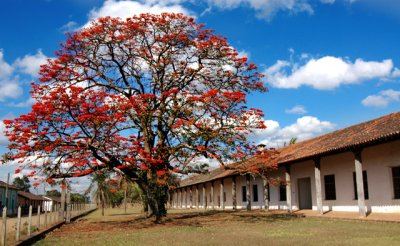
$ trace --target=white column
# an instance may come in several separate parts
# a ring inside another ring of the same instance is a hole
[[[206,200],[206,183],[204,183],[203,186],[203,208],[206,209],[207,209]]]
[[[315,180],[316,194],[317,210],[321,215],[323,214],[322,195],[321,179],[320,168],[320,160],[321,159],[317,158],[315,159],[314,160],[314,164]]]
[[[263,194],[264,200],[263,198],[264,202],[264,209],[268,211],[269,209],[269,185],[268,180],[265,176],[263,179]]]
[[[212,180],[211,185],[211,197],[210,202],[211,204],[211,208],[214,209],[214,183]]]
[[[222,209],[223,210],[225,209],[224,196],[224,179],[221,179],[220,188],[220,206]]]
[[[291,180],[290,165],[289,165],[285,167],[285,171],[286,189],[286,194],[288,210],[291,214],[292,210],[292,206],[291,191]]]
[[[236,178],[234,175],[232,178],[232,200],[233,210],[236,210],[237,208],[236,192]]]
[[[199,209],[199,194],[198,185],[196,185],[196,195],[195,199],[196,203],[196,208]]]
[[[362,217],[366,217],[366,212],[367,214],[365,203],[364,191],[363,180],[363,172],[361,154],[361,150],[356,150],[358,151],[354,151],[355,161],[356,184],[357,189],[358,203],[359,211],[359,215]]]
[[[247,204],[246,208],[249,212],[251,209],[251,201],[250,184],[250,176],[248,173],[246,176],[246,196]]]

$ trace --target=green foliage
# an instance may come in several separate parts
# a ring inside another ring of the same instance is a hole
[[[31,187],[29,179],[25,174],[22,178],[18,177],[15,178],[13,182],[13,185],[17,187],[19,189],[24,191],[29,192],[29,188]]]
[[[89,201],[90,200],[89,197],[78,193],[71,193],[71,202],[74,203],[85,203]]]
[[[124,202],[125,198],[125,191],[126,193],[126,202],[129,203],[138,202],[142,201],[143,193],[137,184],[127,179],[120,176],[114,176],[108,171],[104,170],[95,173],[92,177],[92,181],[88,189],[84,194],[88,194],[94,191],[93,197],[94,199],[100,207],[117,207],[121,206]]]
[[[49,190],[51,191],[47,191],[46,194],[47,196],[60,197],[61,197],[61,192],[57,190]]]
[[[297,137],[294,137],[290,139],[289,142],[290,143],[284,142],[284,145],[283,146],[285,147],[289,145],[292,145],[297,143],[298,139]]]

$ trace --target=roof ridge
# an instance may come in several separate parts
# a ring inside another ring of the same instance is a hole
[[[277,149],[278,155],[276,162],[281,165],[298,161],[339,153],[350,150],[357,147],[367,147],[372,145],[396,140],[400,140],[400,112],[394,112],[380,117],[356,124],[327,133],[321,135],[316,137],[299,142],[299,143],[283,147],[284,148]],[[228,169],[223,170],[217,168],[204,175],[196,175],[182,181],[180,186],[186,186],[214,180],[232,175],[232,170]],[[245,161],[250,163],[251,158]],[[217,170],[221,170],[220,174]]]

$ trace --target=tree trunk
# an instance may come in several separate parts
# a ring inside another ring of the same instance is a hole
[[[105,191],[101,190],[101,202],[102,212],[102,216],[106,215],[105,214],[105,201],[104,192]]]
[[[124,212],[126,215],[127,211],[127,184],[125,180],[124,187]]]
[[[141,189],[143,190],[148,208],[147,215],[149,217],[155,216],[155,222],[158,223],[160,222],[162,216],[165,216],[167,212],[166,205],[167,199],[167,193],[168,191],[167,187],[160,187],[154,184],[148,184],[138,183]]]

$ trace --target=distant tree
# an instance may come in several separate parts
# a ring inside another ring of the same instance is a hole
[[[22,178],[20,177],[16,177],[13,182],[13,185],[17,187],[19,189],[24,191],[29,192],[29,190],[31,186],[28,176],[24,175],[23,174]]]
[[[298,139],[297,137],[294,137],[290,139],[288,143],[286,142],[284,142],[284,147],[288,145],[292,145],[297,143]]]
[[[47,191],[46,194],[47,196],[60,197],[61,197],[61,192],[57,190],[49,190],[51,191]]]
[[[110,174],[108,171],[104,170],[105,171],[98,171],[91,175],[91,182],[89,186],[85,192],[85,195],[92,193],[93,190],[94,192],[94,200],[96,201],[97,205],[101,207],[102,211],[102,216],[106,215],[105,214],[105,208],[109,206],[111,203],[112,199],[112,195],[115,191],[116,190],[110,188]]]
[[[89,201],[89,197],[86,196],[78,193],[71,193],[71,202],[74,203],[85,203]]]

